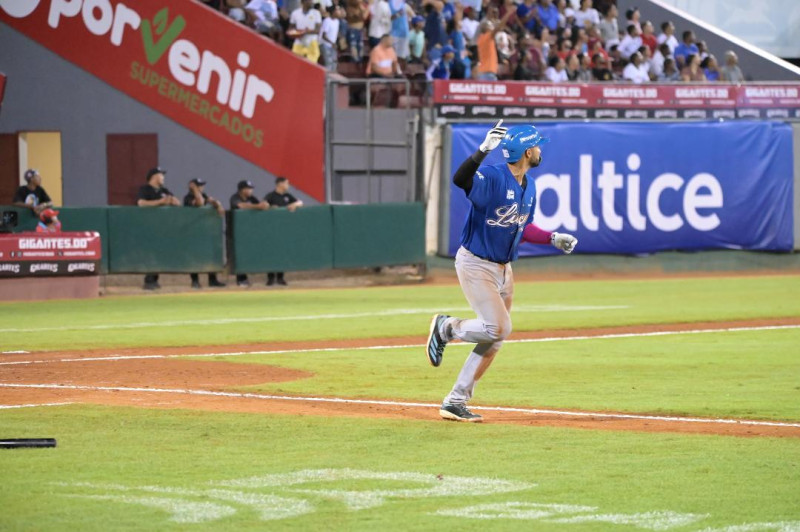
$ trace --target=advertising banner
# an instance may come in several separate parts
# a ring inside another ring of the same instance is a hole
[[[529,172],[538,188],[534,223],[545,230],[573,233],[580,241],[576,252],[634,254],[671,250],[736,249],[790,251],[793,245],[793,160],[791,127],[785,123],[740,121],[732,122],[652,123],[543,123],[536,127],[552,141],[542,147],[543,164]],[[452,126],[451,174],[479,146],[491,124],[478,125]],[[450,184],[449,255],[455,255],[469,207],[464,191]],[[522,245],[520,256],[558,253],[551,246]],[[485,159],[484,164],[505,163],[500,148]]]
[[[293,184],[316,199],[324,201],[324,180],[323,169],[324,69],[301,59],[289,51],[194,0],[137,0],[133,3],[114,0],[4,0],[0,2],[0,20],[79,67],[185,127],[270,172],[290,178]]]
[[[0,235],[0,277],[46,276],[99,275],[100,263],[102,253],[100,235],[95,232],[69,232],[48,234],[31,232],[27,233],[5,234]]]
[[[467,80],[437,80],[435,84],[434,101],[439,116],[454,118],[506,118],[635,119],[800,118],[800,84],[766,84],[741,86],[728,84],[648,84],[644,85],[595,83],[591,84],[524,82],[486,82]]]

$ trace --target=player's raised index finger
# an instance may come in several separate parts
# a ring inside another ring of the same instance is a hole
[[[500,119],[495,125],[493,128],[494,129],[498,128],[502,125],[503,121],[503,119]]]

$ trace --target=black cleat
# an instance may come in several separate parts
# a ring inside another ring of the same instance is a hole
[[[426,351],[429,361],[433,367],[438,367],[441,363],[444,349],[447,343],[447,340],[443,338],[439,331],[443,322],[451,316],[437,314],[431,319],[430,331],[426,346]]]
[[[467,408],[465,404],[456,404],[444,403],[441,407],[439,412],[441,417],[446,420],[449,420],[465,422],[482,422],[482,416],[473,413]]]
[[[214,287],[219,288],[226,287],[226,284],[221,282],[217,280],[211,280],[213,281],[209,281],[209,287]]]
[[[192,281],[191,286],[192,289],[201,289],[202,287],[202,286],[199,281]]]

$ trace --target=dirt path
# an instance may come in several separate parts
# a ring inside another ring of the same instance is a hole
[[[424,337],[404,337],[338,341],[183,347],[14,354],[0,355],[0,362],[18,362],[0,367],[0,405],[11,405],[71,402],[110,405],[292,415],[384,418],[440,422],[436,405],[378,399],[374,400],[314,397],[283,397],[235,392],[237,388],[265,383],[290,381],[310,377],[308,372],[268,366],[217,361],[202,361],[163,357],[196,354],[312,349],[339,347],[364,347],[380,345],[416,345],[424,343]],[[600,430],[711,434],[741,436],[800,437],[800,423],[791,423],[786,426],[715,420],[694,420],[643,415],[639,417],[605,412],[561,412],[489,407],[483,409],[475,408],[485,416],[487,424],[564,427]],[[708,329],[800,325],[800,318],[679,324],[668,324],[573,330],[552,330],[513,334],[514,339],[587,336]],[[110,356],[135,356],[163,358],[131,358],[96,360]]]

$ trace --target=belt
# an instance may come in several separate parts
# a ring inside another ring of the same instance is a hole
[[[511,261],[501,262],[476,254],[464,247],[465,250],[474,256],[483,260],[497,264],[502,265],[506,265]]]

